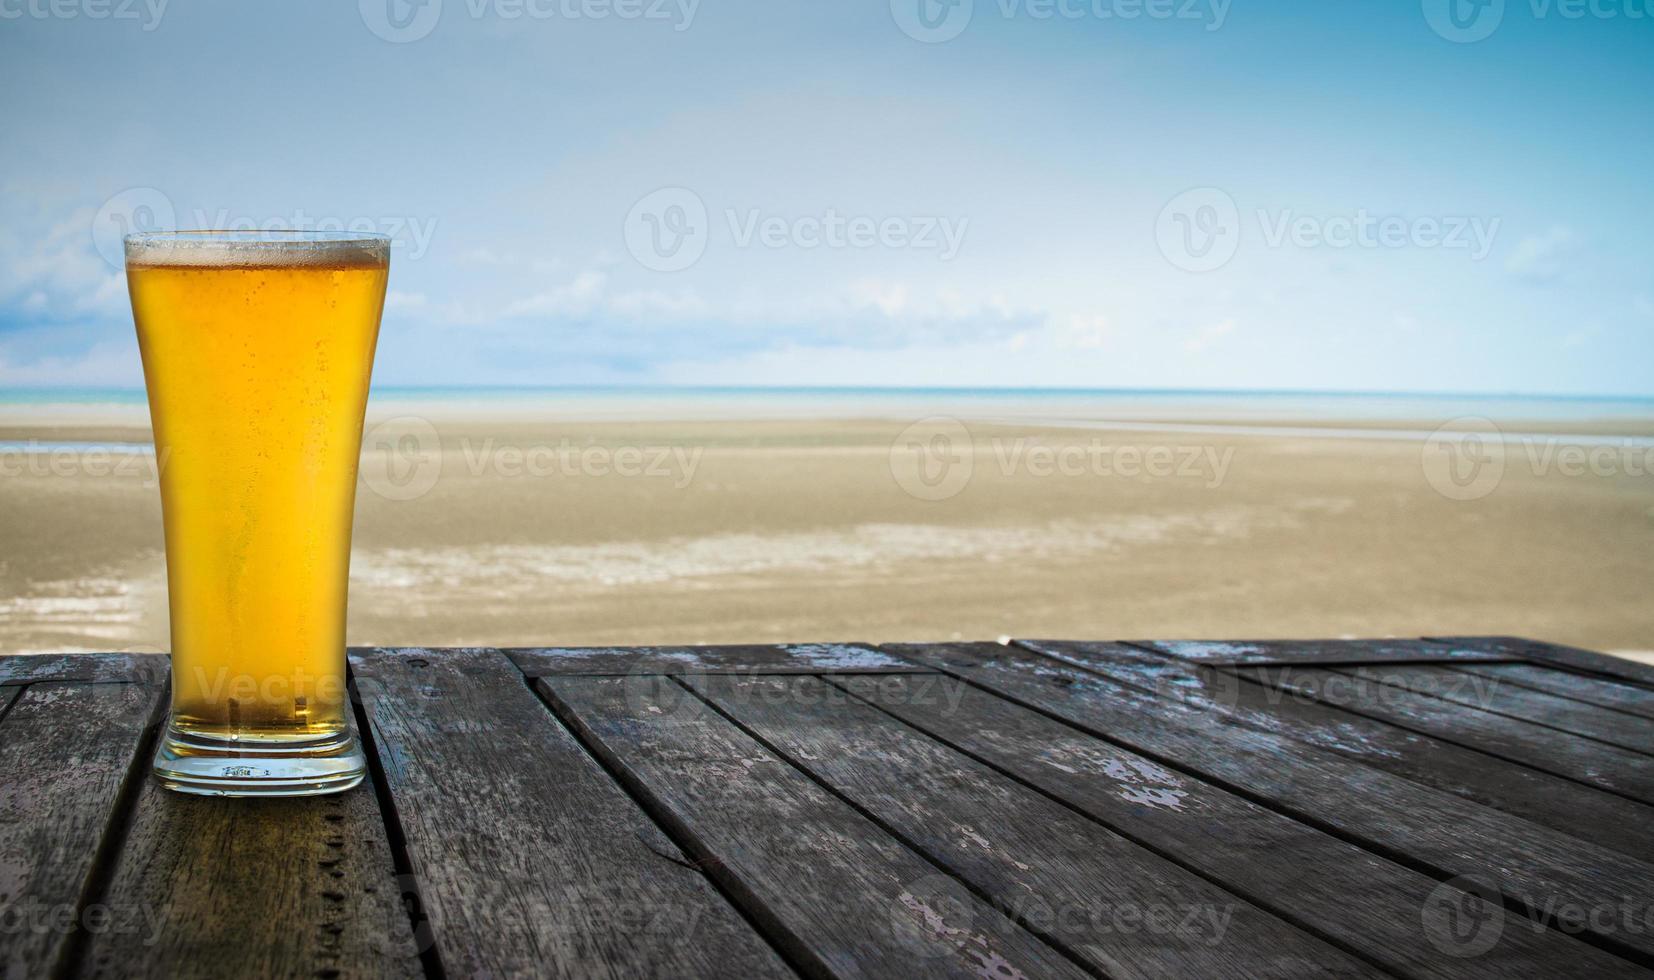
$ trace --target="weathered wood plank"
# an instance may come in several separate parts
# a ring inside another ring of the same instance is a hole
[[[1654,752],[1654,721],[1604,709],[1514,685],[1505,685],[1499,680],[1432,665],[1407,665],[1381,668],[1363,667],[1347,668],[1342,672],[1380,683],[1396,685],[1413,692],[1566,733],[1587,738],[1644,754]]]
[[[773,646],[748,645],[614,648],[512,648],[504,651],[528,676],[721,673],[786,674],[829,672],[854,673],[924,672],[924,668],[861,644],[823,643]]]
[[[1574,673],[1564,669],[1531,664],[1501,664],[1497,665],[1458,665],[1455,669],[1575,700],[1647,718],[1654,719],[1654,690],[1636,685]]]
[[[1588,826],[1590,839],[1645,861],[1654,860],[1654,840],[1646,829],[1654,824],[1654,808],[1603,791],[1338,708],[1245,678],[1245,669],[1233,673],[1118,644],[1041,641],[1017,641],[1033,650],[1137,689],[1177,699],[1194,706],[1227,713],[1246,725],[1285,735],[1360,762],[1570,834]],[[1476,669],[1494,671],[1508,669],[1503,665]]]
[[[816,677],[736,677],[694,675],[685,682],[776,750],[986,897],[994,906],[1100,972],[1138,976],[1263,977],[1380,975],[1373,967],[950,748]],[[906,687],[907,692],[942,709],[963,693],[963,681],[923,678]],[[861,675],[842,681],[850,689],[873,695],[882,679]]]
[[[1356,763],[1289,738],[1245,727],[1222,715],[1142,693],[1065,665],[1033,661],[1027,652],[1007,657],[1000,646],[893,647],[899,654],[931,664],[1179,768],[1261,800],[1299,820],[1334,830],[1382,853],[1403,856],[1445,878],[1460,875],[1486,876],[1508,897],[1537,916],[1569,914],[1569,923],[1593,929],[1593,941],[1654,962],[1654,936],[1619,928],[1572,913],[1620,909],[1627,896],[1654,895],[1654,866],[1471,802]]]
[[[930,704],[905,687],[915,679],[904,677],[864,695],[882,710],[1202,874],[1227,889],[1404,977],[1557,977],[1572,969],[1597,969],[1624,976],[1641,975],[1623,961],[1549,930],[1503,929],[1472,958],[1452,925],[1484,918],[1498,922],[1503,909],[1209,783],[1190,777],[1059,721],[976,688],[965,690],[954,711]],[[827,677],[828,682],[843,686],[845,678]]]
[[[160,654],[109,653],[0,656],[0,685],[19,685],[51,681],[160,683],[168,674],[168,656]]]
[[[1643,803],[1654,803],[1654,767],[1647,756],[1606,745],[1571,737],[1500,715],[1467,709],[1456,704],[1327,669],[1312,667],[1246,668],[1247,674],[1269,685],[1309,697],[1398,726],[1585,784],[1594,786]]]
[[[359,651],[351,659],[377,759],[442,966],[451,975],[600,977],[667,976],[789,976],[784,963],[550,714],[503,652],[483,650],[427,650],[416,656]]]
[[[558,711],[676,834],[742,904],[809,972],[842,977],[1077,977],[1087,975],[1028,932],[964,889],[873,823],[768,750],[669,678],[549,677],[536,681]]]
[[[1525,660],[1546,664],[1554,664],[1654,688],[1654,666],[1589,650],[1515,637],[1482,636],[1427,637],[1430,642],[1450,645],[1461,649],[1476,650],[1515,660]]]
[[[138,758],[147,728],[156,721],[163,687],[157,685],[40,682],[23,689],[0,722],[0,887],[0,915],[9,926],[0,936],[0,962],[7,977],[46,976],[71,953],[77,931],[132,923],[145,910],[116,904],[107,909],[113,920],[105,925],[87,903],[98,873],[98,857],[119,818],[117,802],[143,779],[148,762]]]
[[[1264,640],[1242,641],[1131,641],[1131,645],[1149,648],[1189,661],[1211,665],[1273,665],[1288,664],[1464,662],[1490,662],[1522,658],[1483,650],[1431,644],[1421,640],[1399,639],[1395,640]]]
[[[245,799],[192,797],[168,791],[153,779],[145,779],[128,835],[102,902],[128,920],[134,929],[93,936],[78,968],[83,977],[422,977],[415,938],[373,790],[363,787],[339,795],[309,798]]]

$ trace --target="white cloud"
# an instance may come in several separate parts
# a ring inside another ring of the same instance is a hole
[[[25,363],[16,363],[0,354],[0,384],[23,386],[109,386],[128,387],[143,384],[141,361],[134,341],[118,342],[99,342],[81,354],[42,357]]]
[[[1064,332],[1059,341],[1063,345],[1083,350],[1101,349],[1109,345],[1114,333],[1107,318],[1099,314],[1091,315],[1073,315],[1068,318]]]
[[[535,294],[525,299],[514,302],[507,306],[503,315],[510,317],[535,316],[586,316],[595,309],[605,290],[606,275],[594,270],[582,272],[572,281]]]
[[[386,311],[409,311],[423,309],[427,306],[427,297],[422,293],[407,293],[394,290],[389,290],[386,295],[385,306]]]
[[[1235,328],[1235,322],[1231,319],[1226,319],[1201,328],[1191,336],[1185,339],[1182,346],[1186,351],[1196,354],[1204,353],[1220,339],[1232,333]]]
[[[1567,257],[1577,249],[1577,243],[1571,230],[1557,225],[1542,235],[1530,235],[1520,240],[1506,262],[1506,271],[1528,282],[1541,283],[1553,281],[1563,274]]]

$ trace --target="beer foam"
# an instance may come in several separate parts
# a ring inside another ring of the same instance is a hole
[[[178,232],[129,235],[125,240],[125,257],[128,267],[184,266],[193,267],[382,267],[388,265],[390,246],[388,237],[342,233]]]

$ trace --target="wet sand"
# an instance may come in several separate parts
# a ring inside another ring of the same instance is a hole
[[[1568,439],[1504,444],[1497,480],[1445,485],[1422,438],[1231,431],[1114,429],[966,419],[911,428],[914,418],[623,420],[489,417],[477,411],[373,415],[357,509],[348,641],[358,644],[501,645],[992,639],[1007,635],[1080,638],[1238,638],[1513,633],[1638,656],[1654,648],[1654,477],[1639,469],[1652,424],[1629,420],[1502,423],[1507,432],[1595,432],[1611,437],[1575,447],[1598,457],[1572,467]],[[84,448],[49,453],[41,440],[141,444],[149,438],[139,410],[52,417],[13,411],[0,419],[0,652],[167,648],[161,520],[152,455]],[[1432,430],[1440,421],[1339,423],[1340,427]],[[1324,424],[1302,419],[1246,420],[1252,427],[1296,429]]]

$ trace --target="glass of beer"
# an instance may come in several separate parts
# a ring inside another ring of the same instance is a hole
[[[162,494],[172,651],[172,710],[152,768],[169,789],[208,795],[310,795],[348,790],[365,776],[365,760],[351,726],[346,678],[345,621],[352,521],[363,421],[388,274],[389,240],[383,236],[324,232],[170,232],[129,235],[125,240],[126,270],[146,382]]]

